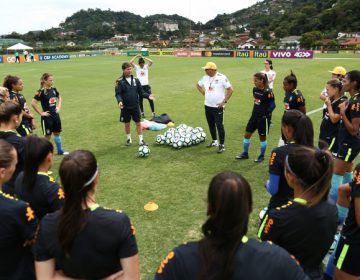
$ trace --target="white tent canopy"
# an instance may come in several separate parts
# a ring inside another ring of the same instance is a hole
[[[12,46],[7,48],[7,50],[26,50],[33,49],[32,47],[25,45],[21,43],[18,43]]]

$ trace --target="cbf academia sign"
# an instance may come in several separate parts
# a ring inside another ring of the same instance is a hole
[[[270,57],[273,58],[281,58],[298,59],[312,59],[313,57],[313,51],[284,51],[280,50],[278,51],[271,51],[270,53]]]
[[[70,59],[70,55],[68,54],[51,54],[41,55],[40,53],[39,58],[39,60],[42,61],[60,60],[66,60]]]

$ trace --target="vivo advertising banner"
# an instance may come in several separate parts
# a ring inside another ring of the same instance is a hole
[[[0,63],[3,63],[3,58],[4,57],[0,56]]]
[[[273,58],[280,58],[299,59],[312,59],[313,57],[313,51],[307,51],[309,50],[303,51],[299,51],[283,50],[280,50],[276,51],[271,51],[270,54],[271,54],[270,57]]]
[[[60,60],[66,60],[70,59],[70,55],[68,54],[51,54],[41,55],[40,53],[39,58],[39,60],[42,61]]]

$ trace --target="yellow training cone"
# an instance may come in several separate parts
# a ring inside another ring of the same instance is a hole
[[[148,203],[144,205],[144,210],[149,211],[154,211],[158,209],[159,207],[156,203],[152,202],[148,202]]]

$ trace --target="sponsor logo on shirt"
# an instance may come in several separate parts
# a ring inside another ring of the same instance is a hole
[[[164,268],[165,268],[165,266],[175,255],[173,251],[171,251],[164,259],[161,263],[157,271],[157,273],[161,274],[162,273]]]
[[[266,224],[264,229],[264,233],[267,234],[268,234],[271,227],[274,223],[273,219],[269,219]]]
[[[353,175],[353,180],[358,186],[360,183],[360,172],[359,172],[356,170],[354,170]]]
[[[61,199],[65,199],[65,194],[63,189],[61,188],[60,187],[58,191],[57,195],[58,193],[58,197],[61,201]]]
[[[28,223],[29,222],[36,219],[35,218],[34,212],[31,208],[31,207],[28,206],[26,210],[26,215]]]
[[[56,98],[55,97],[51,97],[49,100],[49,105],[51,106],[55,106],[56,104]]]
[[[269,165],[273,165],[276,157],[276,152],[273,152],[271,155],[270,159],[269,160]]]

